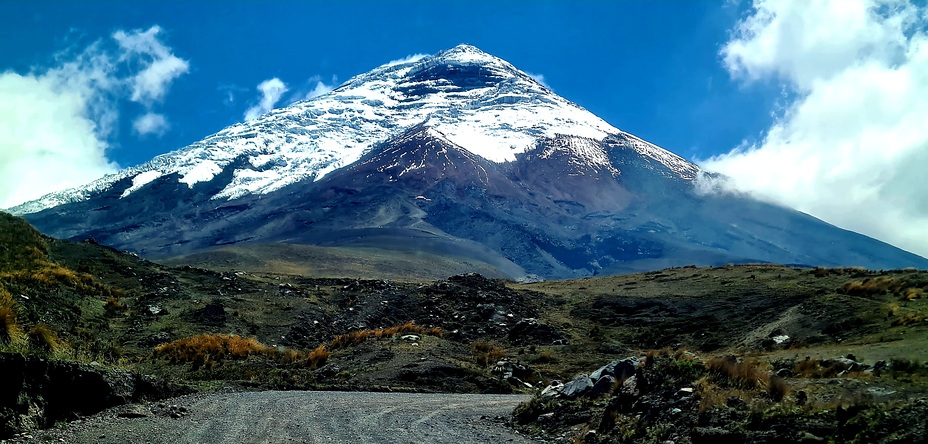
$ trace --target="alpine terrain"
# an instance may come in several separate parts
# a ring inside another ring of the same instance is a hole
[[[565,278],[655,269],[690,264],[705,265],[756,262],[826,266],[859,266],[875,269],[911,267],[928,268],[928,260],[873,239],[829,225],[805,214],[740,195],[706,191],[706,179],[725,180],[670,152],[616,128],[581,107],[561,97],[509,63],[467,44],[416,60],[388,64],[351,79],[332,92],[273,111],[253,121],[236,124],[187,147],[78,188],[52,194],[12,209],[46,234],[64,239],[87,239],[157,259],[198,254],[232,246],[305,245],[430,254],[491,268],[508,278]],[[614,106],[635,107],[635,103],[618,103]]]

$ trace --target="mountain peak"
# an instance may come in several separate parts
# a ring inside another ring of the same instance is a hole
[[[435,59],[441,61],[455,63],[470,63],[475,64],[501,62],[503,60],[481,50],[475,46],[468,44],[460,44],[456,46],[440,52],[435,55]]]
[[[384,142],[418,125],[432,128],[452,143],[473,154],[495,163],[515,162],[520,154],[536,148],[538,140],[567,136],[602,141],[611,135],[625,135],[621,131],[584,109],[557,95],[508,62],[468,44],[461,44],[433,55],[389,63],[354,77],[330,93],[274,110],[255,120],[234,125],[178,151],[159,156],[149,162],[100,179],[83,187],[55,193],[13,209],[18,214],[31,213],[62,204],[83,201],[111,189],[124,199],[159,181],[177,181],[189,189],[211,182],[223,188],[210,199],[222,201],[253,195],[263,195],[304,180],[317,181],[332,172],[352,164]],[[652,145],[644,143],[631,149],[666,164],[665,158],[676,158],[672,154]]]

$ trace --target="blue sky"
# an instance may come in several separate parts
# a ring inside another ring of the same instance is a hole
[[[715,192],[743,192],[804,211],[835,224],[928,256],[928,188],[922,178],[928,164],[928,36],[928,8],[922,0],[410,1],[49,1],[9,0],[0,2],[0,207],[9,206],[53,189],[81,185],[117,168],[135,165],[198,140],[244,118],[248,109],[261,103],[260,83],[276,78],[289,89],[276,104],[280,107],[318,87],[331,87],[389,61],[418,53],[431,54],[461,43],[470,43],[543,79],[556,92],[619,127],[731,178],[726,183],[706,184]]]
[[[719,50],[743,8],[714,1],[616,2],[444,2],[311,2],[259,1],[219,2],[60,2],[53,8],[33,1],[1,2],[0,69],[21,72],[54,65],[56,53],[79,50],[98,40],[106,41],[114,31],[161,27],[161,41],[189,64],[189,72],[177,78],[158,107],[171,126],[161,137],[138,137],[132,132],[133,102],[120,102],[119,131],[112,136],[108,156],[123,167],[141,163],[162,152],[179,148],[240,120],[248,106],[258,100],[257,84],[276,76],[294,91],[311,89],[318,78],[326,83],[341,82],[389,61],[414,53],[434,53],[461,43],[473,44],[543,78],[557,93],[587,108],[614,125],[688,157],[704,157],[731,149],[747,137],[756,137],[769,122],[771,102],[776,98],[776,89],[733,83],[719,60]]]

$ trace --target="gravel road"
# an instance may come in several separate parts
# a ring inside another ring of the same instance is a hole
[[[258,392],[222,393],[175,398],[150,405],[125,407],[106,412],[89,419],[68,424],[60,429],[35,432],[30,438],[20,441],[86,443],[350,443],[529,443],[529,439],[515,433],[505,425],[505,419],[516,405],[528,399],[524,396],[494,395],[411,394],[401,393],[265,391]]]

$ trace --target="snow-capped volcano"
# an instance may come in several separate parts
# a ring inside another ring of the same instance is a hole
[[[427,250],[491,264],[512,276],[566,277],[695,263],[708,264],[748,261],[877,267],[928,266],[928,261],[874,240],[835,228],[798,212],[734,196],[707,195],[696,191],[700,168],[670,152],[624,132],[556,94],[511,64],[467,44],[431,56],[385,65],[351,79],[328,94],[274,110],[254,120],[236,124],[187,147],[76,189],[55,193],[12,209],[47,233],[64,238],[93,237],[103,243],[153,256],[184,254],[228,244],[280,242]]]
[[[479,156],[496,163],[515,161],[517,155],[534,148],[538,139],[560,136],[575,136],[600,141],[609,135],[626,135],[634,149],[665,164],[682,177],[693,179],[698,171],[696,166],[665,150],[622,132],[586,110],[562,98],[507,62],[469,45],[460,46],[410,62],[387,64],[351,79],[330,93],[269,112],[253,121],[236,124],[183,149],[162,155],[145,164],[105,177],[86,186],[52,194],[12,209],[15,214],[32,213],[61,204],[80,201],[126,178],[133,180],[121,195],[126,197],[161,176],[178,174],[177,180],[189,187],[212,179],[237,159],[245,158],[248,162],[235,170],[232,181],[213,198],[232,199],[251,194],[265,194],[306,179],[318,180],[335,170],[353,163],[376,145],[420,124],[432,128],[450,141]],[[609,161],[601,149],[581,152],[583,162],[607,166]]]

